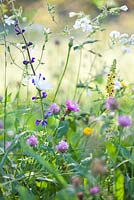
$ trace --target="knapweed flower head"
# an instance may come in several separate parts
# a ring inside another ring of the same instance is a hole
[[[52,112],[54,114],[58,114],[60,112],[60,108],[56,103],[52,103],[54,104],[51,104],[49,109],[51,113]]]
[[[83,131],[84,135],[89,136],[93,134],[93,128],[87,127],[86,128],[85,127]]]
[[[51,85],[46,81],[44,76],[40,73],[39,75],[36,75],[32,77],[32,82],[36,87],[37,88],[42,91],[43,90],[49,90],[51,87]]]
[[[79,106],[77,103],[71,100],[67,100],[66,102],[66,106],[69,111],[79,112],[80,111]]]
[[[90,193],[94,195],[99,193],[99,187],[97,186],[92,187],[89,191]]]
[[[38,140],[36,136],[33,135],[31,136],[27,139],[27,144],[33,147],[36,147],[38,143]]]
[[[127,9],[129,8],[125,5],[124,5],[120,7],[120,10],[125,11],[129,10]]]
[[[105,107],[109,110],[116,110],[118,108],[118,104],[115,98],[114,97],[110,97],[106,100]]]
[[[57,151],[61,153],[63,153],[67,151],[69,147],[68,143],[64,140],[61,140],[56,147]]]
[[[119,125],[123,127],[129,127],[131,125],[131,121],[129,116],[125,115],[121,115],[123,116],[119,116],[118,121]]]

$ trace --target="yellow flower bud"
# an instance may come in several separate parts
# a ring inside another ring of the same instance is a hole
[[[93,128],[88,127],[84,128],[83,132],[84,134],[84,135],[88,136],[92,135],[93,131]]]

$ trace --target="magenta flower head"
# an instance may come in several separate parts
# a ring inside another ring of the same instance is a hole
[[[69,146],[66,141],[62,140],[61,140],[56,147],[57,151],[63,153],[67,151]]]
[[[119,116],[118,121],[119,125],[123,127],[128,127],[132,124],[131,123],[129,116],[125,115],[121,115],[123,116]]]
[[[60,107],[55,103],[54,103],[50,105],[50,112],[52,112],[54,114],[58,114],[60,111]]]
[[[33,147],[36,147],[37,143],[38,145],[38,141],[37,137],[36,137],[34,135],[30,136],[27,140],[27,144]]]
[[[80,110],[78,104],[71,100],[67,100],[66,102],[66,106],[69,111],[79,112]]]
[[[109,110],[116,110],[118,108],[118,104],[115,98],[114,97],[110,97],[106,100],[105,107]]]
[[[99,193],[99,187],[97,186],[92,187],[89,191],[90,193],[94,195],[98,193]]]
[[[0,129],[3,129],[4,127],[3,121],[1,119],[0,121]]]

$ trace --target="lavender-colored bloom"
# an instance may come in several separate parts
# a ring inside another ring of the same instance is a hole
[[[115,98],[114,97],[110,97],[106,100],[105,107],[109,110],[116,110],[118,108],[118,104]]]
[[[33,147],[36,147],[37,143],[38,145],[38,141],[37,137],[36,137],[34,135],[30,136],[27,140],[27,144]]]
[[[95,194],[99,193],[99,187],[97,186],[92,187],[89,191],[90,193],[94,195]]]
[[[131,122],[129,116],[125,115],[121,115],[123,116],[119,116],[118,121],[119,125],[123,127],[127,127],[131,125]]]
[[[0,121],[0,129],[3,129],[4,127],[3,121],[1,119]]]
[[[67,100],[66,102],[66,106],[69,111],[79,112],[80,110],[78,104],[71,100]]]
[[[56,147],[57,151],[63,153],[67,151],[69,146],[66,141],[62,140],[61,140]]]
[[[8,141],[7,143],[6,141],[6,149],[10,147],[12,143],[13,142]]]
[[[60,111],[60,107],[55,103],[54,103],[50,105],[50,111],[54,114],[58,114]]]
[[[44,114],[45,118],[47,118],[51,116],[52,114],[51,110],[50,112],[49,110],[48,112]]]

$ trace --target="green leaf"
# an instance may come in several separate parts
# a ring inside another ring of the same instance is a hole
[[[69,124],[68,121],[60,121],[57,135],[56,134],[56,138],[61,138],[67,134],[69,128]]]
[[[35,200],[35,196],[24,187],[22,186],[17,186],[16,188],[19,193],[20,197],[20,200],[27,200],[25,199],[30,200]]]
[[[116,170],[115,173],[115,177],[114,190],[114,194],[116,198],[116,200],[124,200],[124,177],[120,170]]]
[[[110,157],[113,161],[115,160],[117,156],[116,153],[116,147],[114,146],[115,145],[109,142],[107,142],[106,145],[107,152]]]

